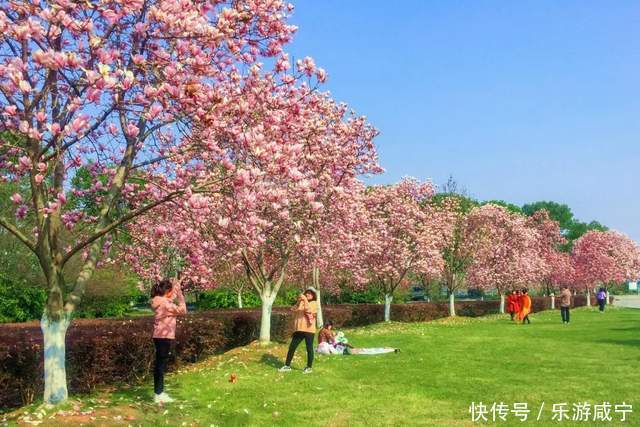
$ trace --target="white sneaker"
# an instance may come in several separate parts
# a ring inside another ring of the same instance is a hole
[[[280,370],[277,371],[282,372],[290,372],[292,370],[290,366],[285,365],[278,369]]]
[[[174,399],[170,397],[170,396],[163,392],[163,393],[154,395],[154,403],[170,403],[174,402]]]
[[[309,374],[313,372],[312,369],[313,368],[307,367],[303,370],[303,374]]]

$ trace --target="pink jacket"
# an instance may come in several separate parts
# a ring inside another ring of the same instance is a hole
[[[151,306],[155,312],[153,338],[175,339],[176,323],[177,316],[186,314],[187,311],[184,297],[182,292],[178,292],[177,295],[178,302],[177,306],[172,300],[163,296],[157,296],[152,299]]]

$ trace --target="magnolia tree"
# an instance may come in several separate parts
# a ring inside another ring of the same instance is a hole
[[[495,288],[501,297],[500,312],[504,314],[505,293],[510,289],[527,286],[541,279],[546,272],[547,267],[539,249],[539,234],[537,230],[529,225],[526,218],[518,214],[510,213],[506,208],[496,205],[488,204],[472,210],[468,216],[468,223],[469,231],[477,247],[474,252],[474,261],[469,270],[468,276],[471,284],[479,288],[490,289]]]
[[[636,243],[624,234],[616,231],[589,231],[575,242],[572,253],[577,281],[584,286],[588,301],[590,297],[590,289],[596,287],[603,287],[608,290],[613,285],[622,283],[628,280],[637,280],[640,275],[640,249]]]
[[[548,289],[558,289],[564,286],[566,286],[573,291],[576,292],[577,284],[574,264],[570,254],[563,252],[555,252],[546,260],[548,268],[548,272],[543,280],[547,285]],[[590,301],[587,301],[587,305],[589,305]]]
[[[569,258],[566,253],[559,252],[560,247],[566,243],[566,239],[562,236],[559,223],[549,217],[549,213],[545,210],[539,210],[528,218],[529,226],[538,231],[538,237],[537,241],[538,253],[545,265],[544,274],[541,276],[542,282],[546,289],[546,294],[550,295],[553,289],[563,285],[570,285],[573,281],[572,267]]]
[[[292,265],[292,276],[297,278],[299,283],[310,283],[317,290],[318,304],[317,324],[320,328],[324,323],[321,300],[323,293],[338,294],[345,285],[355,289],[362,288],[363,283],[352,278],[349,272],[350,260],[357,251],[357,240],[356,231],[363,226],[362,222],[363,218],[356,207],[364,192],[364,186],[357,181],[349,185],[342,187],[340,192],[333,193],[324,203],[324,209],[318,212],[312,212],[302,231],[302,242],[297,247]]]
[[[439,251],[441,234],[434,223],[429,223],[430,217],[421,205],[433,195],[433,186],[429,183],[422,183],[412,179],[405,179],[396,184],[387,186],[376,186],[368,188],[361,204],[356,207],[360,210],[358,214],[363,220],[357,232],[357,252],[351,259],[352,264],[350,269],[360,279],[380,288],[385,298],[385,321],[390,321],[390,307],[394,293],[398,288],[407,286],[410,273],[438,276],[442,270],[443,262]]]
[[[231,110],[224,130],[214,123],[203,121],[200,130],[203,137],[238,142],[230,148],[234,160],[222,165],[234,175],[220,195],[199,198],[206,213],[177,216],[169,209],[162,213],[163,221],[185,222],[171,229],[178,253],[196,253],[187,260],[196,269],[210,269],[210,259],[222,254],[232,262],[242,264],[248,281],[261,298],[262,310],[260,342],[270,342],[271,311],[276,297],[298,248],[317,236],[307,231],[322,220],[326,202],[336,195],[350,192],[352,186],[360,187],[356,176],[379,170],[373,139],[377,132],[362,117],[358,117],[343,104],[337,104],[326,94],[316,92],[307,85],[282,84],[283,79],[277,80],[261,74],[259,68],[253,68],[244,87],[238,96],[235,110]],[[310,61],[298,63],[298,69],[322,77],[323,73]],[[199,277],[202,286],[213,287],[215,283],[206,277]],[[149,233],[152,227],[144,227]]]
[[[2,136],[0,148],[0,174],[3,180],[21,182],[21,191],[11,197],[16,206],[15,218],[0,218],[0,224],[35,254],[48,284],[48,300],[41,324],[44,336],[45,374],[44,401],[53,404],[67,399],[64,339],[69,320],[102,256],[108,249],[111,232],[120,226],[177,197],[196,198],[199,193],[217,192],[230,174],[211,166],[233,161],[233,151],[220,147],[220,138],[193,138],[193,130],[205,118],[210,127],[228,128],[229,108],[242,78],[239,71],[252,66],[262,57],[276,57],[276,64],[286,63],[282,48],[296,29],[285,22],[291,7],[277,0],[215,1],[112,0],[75,2],[50,0],[35,2],[3,2],[0,6],[0,101]],[[73,181],[80,170],[88,171],[94,182],[87,190],[74,187]],[[82,267],[76,277],[65,276],[65,267],[74,257],[82,258]],[[67,204],[73,196],[89,200],[95,208],[90,212]]]
[[[455,316],[455,292],[465,287],[467,270],[473,261],[474,251],[474,243],[467,227],[467,215],[470,208],[468,203],[459,196],[448,196],[438,200],[433,205],[432,214],[433,222],[440,225],[437,230],[441,233],[441,251],[443,262],[443,267],[440,279],[446,288],[449,295],[449,316]]]

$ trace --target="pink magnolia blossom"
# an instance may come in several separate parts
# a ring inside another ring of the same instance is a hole
[[[576,280],[588,289],[597,286],[608,287],[615,284],[619,284],[629,280],[637,280],[640,276],[640,249],[636,243],[624,234],[616,231],[589,231],[575,242],[572,253],[572,257],[575,267]]]
[[[476,247],[474,251],[474,260],[468,271],[468,282],[473,286],[485,289],[497,289],[502,296],[509,290],[520,287],[527,287],[539,283],[547,272],[547,266],[540,250],[539,240],[541,237],[536,228],[530,226],[527,219],[521,215],[509,212],[505,207],[489,204],[471,210],[469,214],[467,230],[473,243]]]

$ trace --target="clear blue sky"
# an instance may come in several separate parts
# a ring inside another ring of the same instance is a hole
[[[407,175],[442,183],[451,174],[478,199],[502,199],[518,204],[540,200],[552,200],[569,204],[579,220],[597,220],[640,241],[640,99],[640,1],[547,1],[469,1],[292,0],[295,6],[292,22],[301,28],[288,50],[297,59],[309,54],[330,73],[326,87],[336,99],[346,102],[366,117],[382,132],[377,140],[381,163],[387,172],[372,182],[393,182]]]

